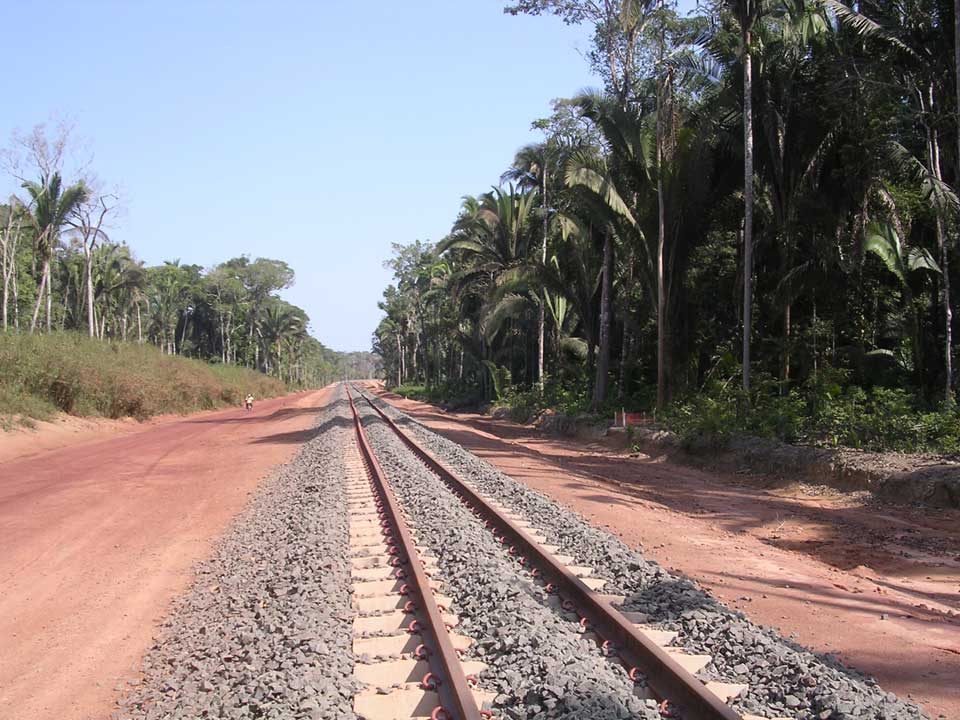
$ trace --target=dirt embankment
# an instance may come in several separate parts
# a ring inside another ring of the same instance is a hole
[[[867,491],[883,500],[906,503],[921,503],[932,507],[960,508],[960,458],[935,455],[861,451],[848,448],[823,448],[790,444],[756,437],[734,437],[720,446],[711,440],[685,441],[671,431],[654,427],[606,428],[558,415],[544,414],[532,426],[545,434],[573,437],[601,443],[620,450],[632,448],[703,469],[739,473],[750,472],[765,476],[768,486],[793,482],[826,486],[845,491]]]
[[[724,470],[747,470],[773,476],[777,479],[829,486],[841,490],[865,490],[885,500],[910,503],[921,503],[935,507],[960,508],[960,460],[942,456],[888,452],[884,453],[861,451],[845,448],[822,448],[791,445],[776,441],[752,437],[733,438],[723,447],[681,443],[674,433],[637,428],[633,434],[633,442],[646,451],[665,452],[673,459]]]

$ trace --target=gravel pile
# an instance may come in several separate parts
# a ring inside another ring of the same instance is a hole
[[[586,520],[514,480],[460,447],[436,434],[380,400],[376,404],[478,490],[525,517],[566,554],[595,569],[594,575],[609,581],[604,591],[628,596],[622,609],[647,614],[651,625],[680,632],[677,644],[697,653],[711,654],[714,660],[700,677],[749,684],[749,690],[734,703],[741,711],[769,717],[781,716],[815,720],[906,720],[926,717],[918,707],[880,689],[873,680],[843,666],[830,656],[818,655],[781,637],[776,630],[752,624],[742,613],[728,609],[686,578],[671,574],[622,543],[619,539],[590,525]],[[463,527],[443,532],[467,532]]]
[[[144,681],[122,700],[116,719],[231,718],[310,719],[351,720],[354,691],[350,591],[350,565],[346,555],[348,530],[343,488],[343,448],[354,441],[347,403],[341,398],[318,417],[319,434],[262,486],[244,513],[232,524],[212,558],[199,567],[197,580],[163,625],[161,636],[144,660]]]
[[[602,656],[594,642],[584,638],[575,616],[557,611],[554,598],[546,595],[451,493],[396,437],[365,404],[359,404],[368,436],[413,526],[417,528],[419,541],[436,554],[444,593],[451,597],[461,622],[456,631],[476,639],[467,655],[487,663],[489,667],[479,678],[481,688],[498,693],[494,707],[505,717],[520,719],[532,717],[607,720],[622,718],[660,718],[655,701],[638,698],[638,690],[621,665]]]

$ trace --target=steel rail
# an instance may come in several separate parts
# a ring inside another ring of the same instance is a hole
[[[684,720],[741,720],[741,715],[725,703],[657,644],[645,636],[619,611],[587,586],[549,553],[545,551],[533,537],[499,512],[440,460],[414,440],[364,394],[359,393],[410,449],[481,517],[501,532],[507,544],[512,546],[518,556],[525,556],[539,571],[544,580],[553,584],[562,597],[572,602],[585,624],[589,623],[591,629],[611,647],[634,675],[634,667],[644,676],[651,690],[662,700],[666,700]]]
[[[439,696],[442,708],[448,720],[482,720],[482,716],[465,675],[457,652],[447,632],[441,611],[431,591],[428,577],[416,549],[416,543],[407,527],[396,498],[370,444],[348,386],[347,394],[354,420],[358,444],[382,503],[385,514],[400,553],[401,562],[406,561],[406,580],[410,597],[425,621],[420,630],[428,650],[427,660],[437,684],[435,689]]]

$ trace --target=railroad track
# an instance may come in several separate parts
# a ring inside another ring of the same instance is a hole
[[[349,389],[348,395],[358,443],[348,449],[346,485],[354,601],[358,614],[354,621],[354,655],[389,659],[355,665],[354,676],[369,687],[355,697],[354,710],[357,715],[372,720],[425,717],[435,720],[477,720],[490,714],[480,708],[493,697],[471,687],[471,680],[487,667],[481,662],[463,662],[458,655],[470,645],[470,639],[455,633],[457,618],[445,611],[451,601],[438,593],[440,587],[430,576],[436,569],[436,560],[419,549],[414,535],[368,440]]]
[[[581,519],[490,468],[455,444],[427,432],[388,406],[342,387],[317,418],[319,432],[260,491],[230,530],[168,620],[161,638],[144,660],[144,676],[118,703],[121,720],[161,717],[296,717],[332,720],[354,716],[373,720],[481,718],[489,707],[499,717],[526,720],[549,716],[595,720],[740,717],[737,711],[796,717],[923,719],[923,711],[850,672],[822,661],[719,605],[684,579],[672,576]],[[734,677],[742,684],[703,682]]]
[[[516,560],[518,572],[528,572],[556,598],[556,606],[563,612],[575,612],[582,626],[608,656],[623,663],[633,680],[644,684],[659,702],[662,715],[690,720],[762,720],[750,715],[741,715],[727,703],[748,689],[744,684],[699,680],[695,674],[711,663],[712,656],[688,653],[671,646],[677,633],[655,629],[642,623],[636,613],[622,612],[614,606],[623,602],[624,597],[602,593],[604,581],[591,576],[592,568],[576,565],[573,557],[564,555],[537,532],[530,521],[510,511],[479,491],[418,442],[364,393],[353,389],[396,436],[450,489],[451,493],[473,513]],[[445,699],[441,717],[476,717],[448,712],[451,700]],[[351,402],[359,437],[364,433],[352,396]],[[369,449],[372,464],[377,461]]]

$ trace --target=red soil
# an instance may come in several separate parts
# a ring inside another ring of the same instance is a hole
[[[192,566],[209,553],[212,544],[271,468],[289,459],[300,445],[313,435],[312,422],[327,399],[326,389],[259,402],[251,414],[239,409],[163,419],[137,430],[124,423],[82,428],[82,432],[39,435],[32,449],[19,431],[0,440],[0,703],[0,717],[22,720],[108,718],[124,681],[137,675],[138,663],[173,598],[190,582]]]
[[[474,452],[514,478],[550,496],[669,568],[689,576],[731,607],[739,608],[757,623],[772,626],[816,651],[836,653],[844,662],[876,677],[884,688],[920,702],[931,716],[960,717],[960,511],[923,509],[878,504],[865,494],[816,493],[799,486],[769,490],[767,479],[707,472],[641,454],[628,455],[597,443],[546,437],[529,427],[474,414],[448,414],[432,406],[385,394],[386,399],[430,428]]]

